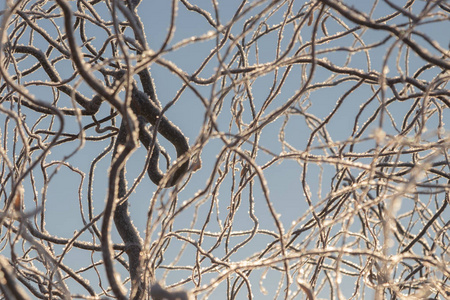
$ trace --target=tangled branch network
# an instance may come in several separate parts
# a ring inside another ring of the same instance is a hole
[[[450,27],[450,5],[445,1],[263,0],[195,1],[85,0],[5,0],[0,8],[0,288],[3,299],[450,299],[449,179],[450,111],[450,46],[447,32]]]

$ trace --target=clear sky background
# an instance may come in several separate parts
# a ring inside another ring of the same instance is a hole
[[[46,195],[46,228],[51,235],[68,238],[83,226],[80,208],[80,202],[86,215],[87,178],[61,165],[56,175],[51,179]],[[293,158],[275,163],[263,171],[270,191],[270,199],[286,231],[299,228],[306,221],[302,219],[308,209],[301,183],[302,165]],[[283,115],[265,127],[260,138],[260,143],[267,151],[260,150],[255,160],[262,167],[274,157],[270,153],[278,154],[289,150],[280,143],[279,134],[285,123],[285,141],[295,148],[304,151],[311,132],[303,116],[292,114],[288,120]],[[205,108],[199,98],[187,89],[175,104],[167,110],[166,116],[182,130],[192,145],[196,142],[205,120]],[[160,49],[168,33],[171,14],[171,1],[143,1],[138,10],[150,48],[155,51]],[[348,139],[352,133],[356,116],[360,108],[374,93],[366,86],[349,95],[326,127],[331,140],[336,142]],[[178,207],[198,193],[210,178],[219,153],[225,145],[218,137],[210,140],[201,151],[202,168],[193,174],[185,188],[178,196]],[[396,39],[392,38],[384,44],[370,51],[370,66],[363,52],[352,55],[348,67],[381,72],[385,60],[389,68],[388,76],[398,76],[395,64],[397,56],[404,57],[404,49],[395,48]],[[217,43],[215,38],[200,42],[194,42],[163,55],[162,58],[172,62],[188,74],[195,72]],[[316,90],[300,100],[304,110],[322,120],[332,112],[338,99],[356,83],[352,81],[338,86]],[[205,35],[213,29],[205,19],[178,4],[175,33],[169,47],[191,37]],[[149,204],[156,187],[145,174],[129,200],[133,222],[144,237]],[[183,84],[179,77],[160,65],[152,64],[151,70],[159,100],[164,106],[174,99]],[[307,174],[312,200],[317,202],[328,195],[335,170],[334,165],[316,165],[309,166]],[[208,195],[199,199],[180,213],[173,225],[173,231],[190,227],[195,215],[194,229],[202,229],[212,200]],[[66,161],[87,176],[92,162],[109,144],[109,139],[99,142],[87,142]],[[263,278],[261,268],[251,276],[255,300],[264,296],[271,299],[275,296],[280,279],[280,272],[269,270]],[[95,167],[93,193],[96,214],[102,212],[107,190],[107,173],[111,160],[110,152]],[[258,58],[254,55],[256,47],[250,48],[248,65],[269,63],[276,59],[277,42],[279,31],[274,31],[258,40]],[[302,65],[297,65],[290,72],[282,89],[269,106],[263,116],[281,106],[301,88]],[[254,191],[254,210],[259,222],[259,230],[276,231],[276,226],[266,204],[259,181],[255,178]],[[319,54],[318,58],[326,58],[340,67],[347,59],[348,53],[343,47],[350,47],[356,42],[353,36],[317,46],[318,51],[337,47],[335,51]],[[217,117],[220,132],[238,134],[237,126],[230,124],[232,107],[236,97],[242,96],[242,91],[234,90],[226,96],[221,110]],[[272,72],[254,79],[252,90],[255,107],[259,110],[269,94],[276,73]],[[228,176],[220,188],[212,216],[224,222],[230,203],[230,189],[233,183],[232,176]],[[144,170],[146,150],[141,146],[132,156],[126,165],[128,188]],[[260,234],[230,258],[231,262],[241,261],[274,240],[272,236]],[[255,224],[249,215],[248,190],[243,193],[242,200],[233,228],[235,232],[251,230]],[[86,252],[74,250],[65,255],[64,262],[76,270],[102,258],[100,252],[89,256]],[[429,36],[446,48],[449,42],[448,27],[443,28],[443,23],[430,23],[419,28]],[[218,1],[220,23],[224,25],[229,23],[241,1]],[[78,140],[54,148],[45,162],[61,160],[81,144]],[[167,274],[161,268],[156,275],[158,279],[166,275],[164,283],[170,285],[187,278],[192,274],[188,271],[174,271]],[[365,44],[375,43],[387,37],[386,32],[367,30],[362,35]],[[410,107],[401,102],[388,107],[392,116],[401,120]],[[176,257],[182,244],[173,240],[164,257],[164,266]],[[312,27],[305,27],[299,33],[299,38],[290,55],[304,43],[310,41]],[[86,32],[94,39],[91,44],[100,46],[106,37],[105,32],[93,27]],[[220,63],[214,57],[199,75],[202,79],[211,77]],[[242,32],[243,24],[260,9],[256,8],[233,25],[231,32],[237,36]],[[369,15],[374,1],[355,1],[344,1]],[[283,21],[286,4],[280,10],[268,18],[266,24],[270,28]],[[211,99],[221,86],[195,86],[205,99]],[[381,1],[372,14],[373,20],[388,14],[394,10]],[[188,246],[178,265],[191,265],[195,263],[194,250]],[[294,28],[293,24],[287,24],[280,47],[282,51],[288,46]],[[25,180],[25,202],[27,209],[34,207],[30,181]],[[318,67],[311,84],[322,82],[331,76],[330,72]],[[229,41],[220,51],[227,63],[237,50]],[[360,129],[379,104],[375,103],[362,113],[357,125]],[[211,2],[201,0],[190,2],[211,13],[212,18],[216,19]],[[412,53],[409,60],[410,73],[425,63]],[[71,117],[66,119],[66,132],[77,133],[80,126]],[[343,29],[330,18],[327,29],[330,36]],[[247,124],[252,120],[248,103],[244,101],[243,119]],[[388,118],[383,125],[383,131],[394,134],[398,133]],[[207,232],[219,232],[218,221],[211,220],[206,227]],[[160,142],[173,158],[177,156],[172,146],[160,137]],[[375,141],[359,143],[356,149],[363,151],[375,146]],[[210,298],[223,299],[224,282]],[[73,71],[61,64],[59,70],[61,77],[69,76]],[[306,2],[294,1],[292,13],[297,13]],[[440,70],[433,69],[423,75],[422,79],[433,78]],[[104,104],[97,120],[109,114],[109,106]],[[242,241],[247,236],[237,236],[230,241],[231,247]],[[212,253],[220,258],[225,253],[222,245]],[[211,247],[216,239],[205,238],[204,249]],[[79,88],[86,96],[92,91],[83,84]],[[91,269],[86,277],[97,280],[97,274]],[[405,17],[400,16],[392,21],[399,24],[407,21]],[[27,110],[27,121],[39,117]],[[204,277],[204,283],[217,277],[216,273]],[[412,12],[419,12],[423,4],[417,2]],[[29,87],[32,92],[40,94],[42,87]],[[125,270],[117,265],[123,279],[128,276]],[[36,196],[41,202],[43,190],[36,190]],[[121,244],[120,237],[114,232],[113,241]],[[259,287],[260,281],[269,294],[264,295]],[[92,240],[91,235],[86,233],[82,236],[87,242]],[[237,299],[246,299],[246,292],[241,291]],[[42,128],[48,128],[49,119],[41,123]],[[280,74],[287,68],[281,67],[276,81],[280,81]],[[332,153],[322,150],[313,150],[317,154]],[[90,123],[91,119],[83,118],[82,125]],[[103,287],[108,286],[106,279],[102,273]],[[316,139],[312,145],[319,146],[323,142]],[[170,188],[162,198],[169,200]],[[55,253],[63,251],[63,247],[55,247]],[[36,173],[37,187],[42,178]],[[429,128],[432,141],[435,128]],[[94,135],[93,129],[89,129],[85,135]],[[250,150],[252,145],[248,144],[241,149]],[[0,123],[4,123],[5,115],[0,115]],[[342,288],[345,298],[351,296]],[[68,285],[78,290],[77,283]],[[429,125],[438,124],[431,119]],[[324,36],[320,30],[317,38]],[[194,285],[186,284],[188,290]],[[152,238],[157,238],[157,229]],[[347,25],[354,26],[351,22],[346,21]],[[446,110],[443,115],[450,117]]]

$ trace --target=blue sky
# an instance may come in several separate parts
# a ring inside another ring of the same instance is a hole
[[[46,198],[46,228],[51,235],[69,238],[82,227],[80,202],[86,215],[88,175],[92,161],[110,144],[109,139],[101,142],[87,142],[66,162],[84,174],[84,179],[80,174],[60,165],[57,174],[51,179],[47,191],[35,190],[35,196],[39,202]],[[270,193],[270,199],[286,232],[292,228],[298,229],[311,215],[306,213],[308,209],[301,183],[303,164],[295,159],[283,159],[271,165],[263,171]],[[237,177],[244,166],[238,163],[235,171],[222,160],[219,169],[230,172],[221,185],[213,184],[204,197],[200,197],[181,211],[173,224],[173,231],[189,227],[195,219],[193,229],[198,230],[205,226],[207,232],[217,233],[225,222],[232,197],[230,189],[236,191],[239,180],[232,177],[233,172]],[[260,148],[255,161],[261,167],[271,161],[274,155],[305,149],[312,130],[301,114],[292,112],[288,115],[284,114],[266,126],[258,137]],[[191,90],[186,89],[176,103],[169,108],[165,115],[183,131],[192,147],[197,140],[205,120],[205,106]],[[236,212],[233,232],[250,231],[255,225],[248,212],[253,208],[259,222],[259,229],[277,232],[276,225],[271,215],[258,179],[255,177],[252,197],[248,185],[242,194],[241,204]],[[348,96],[326,127],[332,141],[338,143],[350,138],[355,126],[355,118],[363,104],[373,95],[373,90],[367,84]],[[168,33],[171,1],[143,1],[138,10],[150,48],[155,51],[159,50]],[[201,152],[203,164],[201,169],[193,174],[185,188],[179,193],[176,205],[178,209],[191,200],[203,189],[211,176],[217,181],[218,173],[211,173],[225,143],[216,135],[207,142]],[[295,107],[323,121],[333,110],[340,97],[357,82],[351,81],[339,85],[314,90],[299,97]],[[370,50],[370,67],[363,53],[352,54],[347,66],[361,70],[381,72],[384,62],[389,66],[388,76],[399,76],[395,63],[398,55],[404,61],[405,48],[399,48],[396,39],[391,37],[385,44]],[[232,135],[240,133],[234,122],[233,109],[237,103],[243,106],[242,121],[248,124],[252,119],[250,103],[242,85],[237,85],[223,98],[221,110],[217,112],[217,124],[220,132]],[[205,41],[190,43],[183,47],[163,54],[161,58],[172,62],[189,75],[196,71],[217,43],[213,38]],[[174,34],[169,47],[191,37],[200,36],[214,30],[203,17],[188,10],[179,2]],[[157,187],[144,175],[129,199],[132,219],[143,238],[150,203]],[[310,163],[306,175],[313,202],[318,203],[330,194],[335,172],[335,165]],[[282,87],[261,116],[266,116],[280,107],[301,89],[310,65],[293,65]],[[156,63],[150,66],[159,99],[164,106],[174,99],[183,84],[182,80],[166,68]],[[251,78],[253,102],[257,112],[269,97],[273,81],[279,84],[287,67],[282,66],[263,75]],[[270,63],[276,59],[278,31],[273,31],[248,48],[248,65]],[[341,67],[349,56],[348,47],[359,46],[352,35],[317,46],[317,51],[326,51],[317,58],[326,59]],[[95,167],[93,193],[95,214],[102,211],[107,189],[107,172],[112,157],[109,152]],[[382,129],[392,135],[397,134],[396,129],[411,106],[411,101],[391,104],[388,109],[395,122],[391,122],[386,114]],[[274,240],[272,236],[262,233],[229,258],[232,263],[244,260]],[[187,247],[178,265],[194,265],[196,251],[173,238],[165,254],[163,265],[169,264],[176,256],[180,247]],[[127,163],[128,188],[144,171],[145,148],[140,146]],[[417,27],[446,48],[449,41],[442,33],[443,24],[449,25],[448,21],[423,25]],[[62,160],[81,144],[79,140],[53,148],[46,159],[46,163]],[[91,258],[85,252],[73,250],[66,255],[64,262],[76,270],[90,264]],[[241,1],[218,1],[220,23],[227,26]],[[273,298],[277,291],[281,273],[268,268],[262,284],[268,292],[267,297]],[[193,85],[206,100],[218,102],[222,81],[215,85]],[[169,285],[190,277],[190,271],[171,271],[166,273],[161,268],[156,274]],[[388,36],[385,32],[359,29],[359,33],[366,44],[376,43]],[[263,1],[263,5],[256,7],[237,21],[230,32],[237,37],[242,31],[243,24],[268,4]],[[312,27],[304,26],[288,57],[311,39]],[[93,26],[86,34],[93,39],[92,44],[98,48],[107,37],[104,31]],[[259,281],[265,269],[258,269],[250,276],[255,298],[262,297]],[[266,24],[270,28],[282,22],[287,5],[283,5],[273,16],[267,17]],[[356,127],[361,128],[379,104],[377,99],[362,112]],[[200,74],[201,79],[213,76],[220,65],[215,56]],[[310,84],[321,84],[333,74],[318,66]],[[425,63],[411,52],[408,61],[408,77]],[[289,44],[294,27],[292,22],[286,25],[281,42],[281,54]],[[220,52],[227,64],[238,49],[228,41]],[[25,179],[25,202],[27,209],[34,206],[30,180]],[[373,1],[344,1],[369,14]],[[393,12],[383,1],[374,10],[373,19]],[[343,30],[329,15],[326,26],[328,34],[332,35]],[[217,20],[210,1],[192,1],[192,3],[211,13],[211,17]],[[73,117],[67,117],[65,131],[77,133],[80,127]],[[70,64],[61,62],[56,65],[61,76],[69,76],[73,71]],[[435,113],[428,122],[431,141],[436,138],[437,117]],[[375,142],[370,139],[359,143],[355,148],[362,152],[375,147]],[[156,197],[161,205],[167,204],[171,195],[170,189]],[[31,86],[29,90],[41,97],[50,91],[40,86]],[[441,71],[435,68],[424,73],[420,79],[430,80]],[[172,157],[176,157],[172,145],[159,137],[160,142]],[[243,241],[248,235],[231,237],[229,249]],[[331,155],[337,146],[328,149],[314,149],[310,153]],[[110,107],[105,102],[96,119],[108,116]],[[306,2],[294,1],[291,14],[296,14]],[[220,299],[226,285],[224,281],[212,295]],[[222,243],[212,254],[217,257],[225,255],[225,247]],[[204,250],[214,245],[216,238],[204,238]],[[375,121],[362,137],[367,139],[379,123]],[[35,172],[36,187],[42,187],[42,175]],[[84,83],[78,89],[87,96],[92,92]],[[40,117],[27,110],[27,123]],[[413,13],[419,12],[425,3],[417,2],[413,7]],[[240,148],[250,151],[254,136]],[[204,284],[217,277],[216,273],[205,275]],[[390,22],[398,24],[405,22],[407,18],[400,16]],[[324,140],[315,138],[311,146],[323,146]],[[52,121],[48,118],[38,125],[46,129]],[[205,221],[212,202],[212,221]],[[96,273],[92,270],[85,273],[96,282]],[[280,132],[283,128],[286,144],[280,143]],[[99,252],[92,255],[94,261],[102,259]],[[123,268],[117,266],[123,279],[127,276]],[[45,43],[36,36],[35,46]],[[93,121],[88,118],[83,118],[83,126]],[[87,241],[91,240],[91,235],[87,233],[82,236]],[[114,242],[121,243],[119,236],[114,233]],[[320,29],[316,39],[322,38],[325,34]],[[432,53],[436,53],[428,44],[422,43]],[[346,299],[352,294],[342,288]],[[222,85],[229,87],[232,83],[227,79]],[[241,290],[240,299],[246,299],[246,293]],[[153,239],[157,238],[158,228],[152,233]],[[62,247],[54,247],[57,254],[62,251]],[[91,129],[86,132],[88,136],[96,133]],[[245,36],[249,40],[255,29]],[[393,96],[388,89],[386,99]],[[49,33],[55,29],[47,24]],[[48,172],[55,170],[57,166],[48,168]],[[217,191],[212,197],[211,192],[215,187]],[[186,284],[185,288],[192,288],[193,284]],[[355,26],[351,22],[345,21],[348,26]],[[36,74],[37,81],[43,74]],[[209,266],[206,259],[202,266]],[[103,284],[107,286],[106,279],[102,278]],[[443,115],[449,118],[447,109]],[[386,56],[392,46],[393,52]],[[108,14],[101,14],[108,20]],[[34,63],[30,60],[23,65]]]

